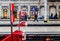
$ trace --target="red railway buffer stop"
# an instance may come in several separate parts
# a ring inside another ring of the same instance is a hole
[[[21,41],[26,40],[25,32],[24,34],[22,31],[18,31],[18,30],[14,32],[13,33],[13,41]],[[5,38],[0,41],[12,41],[12,39],[11,34],[9,35]]]
[[[23,35],[23,31],[22,34],[18,35],[20,36],[19,39],[20,37],[19,41],[24,41],[22,40],[26,37]],[[21,32],[20,31],[20,33],[21,33]]]
[[[24,36],[22,31],[15,31],[13,34],[13,35],[17,37],[18,41],[23,41],[21,40],[25,37]],[[14,35],[14,34],[15,34],[16,35]]]

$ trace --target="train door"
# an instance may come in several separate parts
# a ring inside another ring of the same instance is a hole
[[[50,15],[49,13],[49,18],[52,19],[58,19],[57,15],[59,15],[57,13],[56,6],[50,6],[49,9]]]
[[[25,20],[26,19],[27,20],[27,16],[24,15],[27,15],[28,11],[28,6],[24,5],[21,6],[22,16],[22,20]],[[25,18],[25,17],[26,17],[26,18]]]
[[[34,19],[34,16],[36,13],[38,17],[38,7],[36,6],[30,6],[30,19]]]
[[[2,14],[1,18],[4,19],[9,19],[10,17],[10,15],[9,4],[2,4],[1,8],[2,12],[1,16]]]

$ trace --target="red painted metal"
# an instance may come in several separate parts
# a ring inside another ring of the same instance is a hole
[[[11,19],[12,23],[15,22],[15,18],[13,14],[11,14]]]
[[[23,27],[26,26],[26,22],[25,21],[21,21],[17,26]]]
[[[21,31],[16,31],[14,32],[13,33],[13,41],[19,41],[17,40],[22,41],[23,36],[22,35],[23,32]],[[0,41],[11,41],[11,37],[12,39],[11,34],[2,40]],[[19,36],[19,37],[18,38],[18,36]]]
[[[11,6],[11,10],[14,11],[14,3],[12,3]]]

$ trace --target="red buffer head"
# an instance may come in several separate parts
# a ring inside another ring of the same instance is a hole
[[[16,25],[22,27],[23,27],[27,25],[25,21],[21,21],[20,24]]]

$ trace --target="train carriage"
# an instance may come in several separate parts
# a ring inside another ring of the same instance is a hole
[[[60,2],[59,4],[60,1],[58,0],[0,0],[0,35],[1,33],[0,37],[4,38],[10,35],[11,33],[11,26],[10,28],[11,25],[10,20],[10,16],[11,12],[12,12],[10,7],[12,6],[10,5],[14,3],[14,8],[13,15],[14,15],[16,19],[12,26],[13,28],[13,32],[17,31],[15,30],[19,30],[23,31],[24,35],[23,35],[25,39],[22,40],[27,41],[36,41],[34,40],[38,41],[42,40],[40,41],[48,41],[49,38],[49,41],[60,41]],[[24,27],[20,27],[20,30],[18,25],[17,27],[17,23],[18,24],[22,21],[27,23],[28,24]],[[38,21],[36,22],[34,21],[35,15],[36,13],[37,15],[37,17]],[[20,11],[21,13],[22,11],[21,16],[23,20],[20,20]],[[25,18],[25,12],[27,16],[26,15],[27,19],[28,20],[23,19]],[[0,40],[2,40],[1,38]]]

